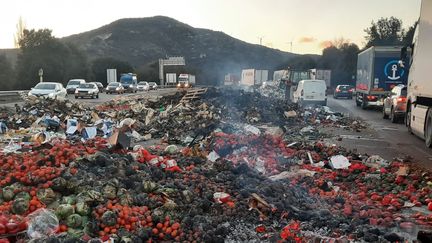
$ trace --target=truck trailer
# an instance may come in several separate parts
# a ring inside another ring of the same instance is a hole
[[[402,47],[398,46],[373,46],[358,54],[357,69],[356,92],[356,104],[364,109],[370,106],[375,106],[382,107],[384,98],[388,95],[393,87],[400,84],[407,84],[408,71],[407,69],[398,65]]]
[[[311,77],[311,79],[318,80],[324,80],[328,88],[331,87],[331,70],[317,69],[311,69],[309,70]]]
[[[406,124],[410,132],[424,139],[427,147],[432,147],[432,78],[430,74],[431,70],[432,50],[432,46],[431,42],[432,38],[432,0],[422,0],[420,14],[420,18],[415,31],[413,41],[411,45],[402,51],[401,56],[405,66],[409,66],[408,89],[407,101]]]
[[[268,81],[268,70],[244,69],[246,70],[242,70],[241,85],[250,86],[260,85],[264,82]]]

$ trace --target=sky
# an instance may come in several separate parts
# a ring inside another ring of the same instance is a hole
[[[14,36],[19,18],[22,17],[28,29],[36,29],[47,28],[53,30],[53,36],[62,37],[87,31],[103,26],[122,18],[147,17],[161,15],[171,17],[194,27],[205,28],[223,32],[236,38],[250,43],[259,44],[286,51],[303,54],[321,54],[322,50],[329,42],[339,38],[343,38],[355,43],[362,47],[365,42],[364,38],[365,34],[364,29],[369,27],[372,21],[380,18],[394,16],[403,20],[404,27],[410,26],[419,18],[420,0],[151,0],[125,0],[119,1],[103,0],[1,0],[0,5],[0,48],[14,48]]]

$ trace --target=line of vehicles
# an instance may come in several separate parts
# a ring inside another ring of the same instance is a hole
[[[105,88],[101,82],[87,82],[83,79],[70,79],[65,88],[62,83],[54,82],[42,82],[37,84],[28,94],[30,96],[42,97],[54,99],[61,98],[66,98],[68,94],[74,95],[75,99],[82,98],[99,98],[100,93],[114,94],[135,93],[139,91],[157,90],[158,86],[155,82],[142,81],[138,82],[135,74],[130,73],[126,74],[122,74],[119,82],[110,82]]]

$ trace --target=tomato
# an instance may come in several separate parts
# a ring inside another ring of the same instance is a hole
[[[15,222],[12,220],[10,221],[6,224],[7,232],[11,234],[13,234],[19,232],[19,225]]]
[[[6,226],[4,224],[0,223],[0,235],[5,234],[7,231]]]
[[[428,205],[428,210],[432,211],[432,202],[429,202]]]

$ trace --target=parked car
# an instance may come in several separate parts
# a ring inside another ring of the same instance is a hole
[[[152,90],[156,90],[158,87],[158,85],[154,82],[149,82],[150,89]]]
[[[343,97],[350,99],[352,99],[353,95],[354,88],[350,85],[338,85],[335,90],[333,96],[336,99]]]
[[[389,119],[394,123],[395,123],[404,118],[406,113],[407,95],[407,87],[401,84],[396,86],[392,89],[390,94],[384,99],[383,112],[383,118],[385,119]]]
[[[298,84],[296,90],[293,95],[293,102],[302,105],[310,104],[327,105],[327,88],[326,84],[324,80],[301,80]]]
[[[73,79],[69,80],[69,81],[66,87],[66,89],[68,94],[73,94],[75,93],[75,89],[79,87],[82,84],[87,82],[83,79]]]
[[[100,82],[91,82],[95,84],[96,84],[98,88],[100,93],[103,93],[105,89],[102,83]]]
[[[121,83],[117,82],[111,82],[113,83],[109,83],[106,88],[106,93],[109,94],[115,93],[118,94],[123,94],[125,92],[123,86],[122,87]]]
[[[75,98],[77,99],[81,97],[82,98],[86,97],[95,98],[99,98],[99,89],[96,84],[92,83],[83,83],[85,84],[81,84],[75,91]]]
[[[140,81],[137,86],[138,91],[146,91],[150,90],[150,86],[148,82],[144,81]]]
[[[28,94],[30,96],[41,97],[53,99],[56,99],[60,97],[65,98],[67,94],[66,90],[61,83],[53,82],[42,82],[40,83],[39,83],[33,88],[31,90]]]

